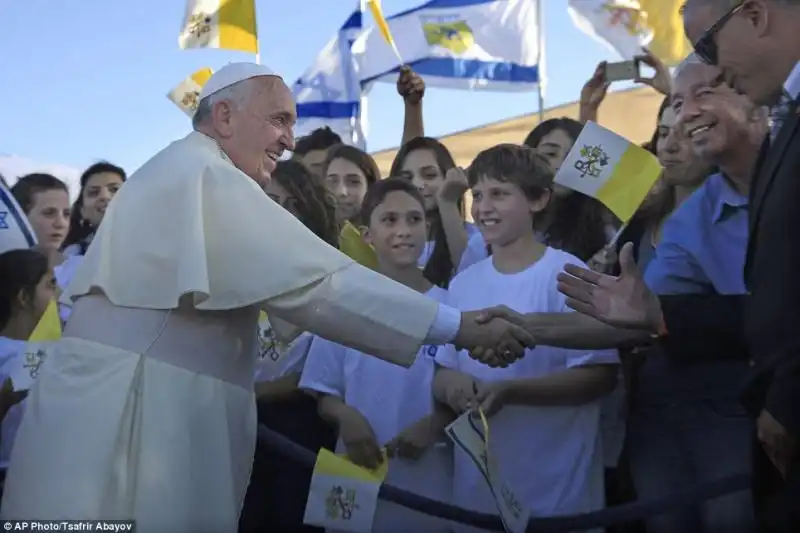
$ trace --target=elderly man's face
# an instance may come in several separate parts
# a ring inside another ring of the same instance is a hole
[[[252,87],[247,99],[239,105],[230,105],[223,126],[225,134],[220,142],[226,153],[237,167],[263,187],[268,183],[279,159],[285,150],[291,150],[294,146],[293,127],[296,121],[295,104],[290,90],[282,80],[276,77],[266,77],[252,78]]]
[[[695,151],[707,161],[718,163],[720,158],[734,150],[742,148],[741,144],[743,140],[748,138],[751,125],[752,106],[743,95],[739,94],[724,82],[722,72],[719,68],[694,62],[681,68],[673,81],[672,108],[676,115],[678,125],[691,141]]]
[[[684,28],[688,39],[702,55],[711,55],[715,65],[721,68],[728,83],[738,91],[747,94],[752,101],[759,105],[772,105],[779,95],[786,74],[777,73],[770,63],[775,53],[784,54],[768,31],[767,16],[777,17],[778,13],[770,11],[769,3],[762,0],[733,1],[688,0],[683,14]]]

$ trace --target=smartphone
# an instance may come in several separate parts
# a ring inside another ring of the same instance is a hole
[[[605,75],[605,81],[610,82],[632,80],[636,79],[639,75],[639,61],[635,60],[628,60],[630,61],[625,61],[606,64]]]

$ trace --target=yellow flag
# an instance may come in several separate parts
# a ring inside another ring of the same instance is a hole
[[[377,256],[374,249],[364,241],[359,230],[349,221],[344,224],[340,233],[339,247],[340,251],[362,265],[377,271],[378,265]]]
[[[206,48],[216,48],[242,51],[257,54],[259,50],[256,27],[255,0],[187,0],[186,14],[181,32],[179,36],[179,46],[183,49]]]
[[[29,342],[45,342],[54,341],[60,339],[62,334],[61,328],[61,324],[58,312],[58,307],[56,301],[51,301],[34,330],[29,337]]]
[[[688,56],[692,49],[691,45],[685,36],[680,9],[686,0],[639,0],[640,7],[646,14],[646,24],[653,33],[653,39],[648,45],[648,49],[657,57],[668,66],[675,66]]]
[[[167,97],[189,116],[193,116],[199,102],[199,95],[204,85],[213,74],[212,68],[204,68],[195,72],[184,80],[167,94]]]
[[[379,490],[388,473],[388,460],[384,449],[382,466],[373,472],[354,464],[345,457],[334,454],[324,448],[319,451],[313,472],[304,517],[304,523],[342,531],[351,531],[357,533],[371,531],[378,500]]]
[[[380,0],[367,0],[367,4],[372,14],[378,28],[385,41],[391,46],[401,65],[403,62],[402,58],[396,45],[385,17],[382,12],[382,8],[380,4]]]

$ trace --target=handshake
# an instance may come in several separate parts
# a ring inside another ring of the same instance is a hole
[[[470,357],[492,367],[506,367],[517,360],[523,357],[526,349],[535,347],[535,341],[533,337],[526,329],[525,316],[504,306],[499,306],[477,311],[463,312],[459,331],[453,343],[457,349],[463,349],[469,352]]]

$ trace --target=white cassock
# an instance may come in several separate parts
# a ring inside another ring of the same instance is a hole
[[[317,238],[232,164],[213,139],[196,132],[164,149],[135,173],[115,197],[93,242],[64,295],[74,302],[70,322],[27,398],[27,411],[18,432],[6,481],[1,514],[3,519],[136,519],[138,533],[235,531],[250,473],[256,437],[256,415],[253,388],[258,310],[266,310],[276,330],[289,324],[404,366],[411,366],[421,345],[449,342],[459,327],[460,313],[361,266]]]

